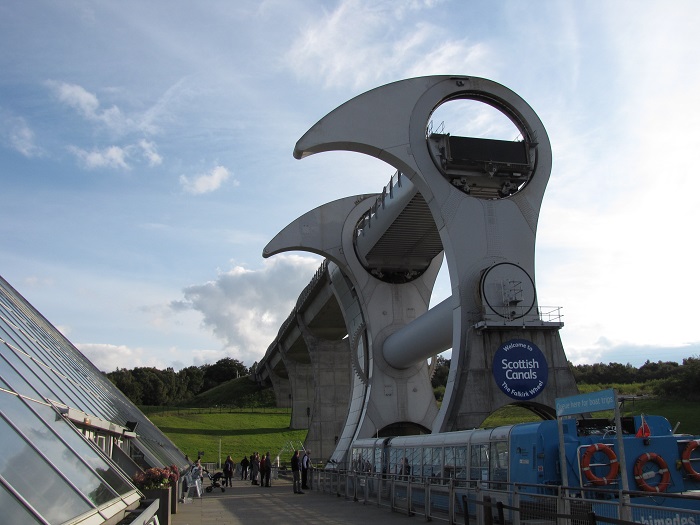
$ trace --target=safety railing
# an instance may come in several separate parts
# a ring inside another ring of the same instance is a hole
[[[502,306],[489,309],[483,308],[481,310],[470,312],[472,319],[477,320],[474,326],[478,329],[505,327],[517,325],[541,327],[561,328],[563,325],[563,315],[561,306],[539,306],[536,308],[520,306]]]
[[[398,512],[424,517],[427,521],[444,521],[450,524],[485,525],[501,524],[518,525],[592,525],[598,523],[624,524],[629,523],[641,523],[645,525],[696,525],[700,523],[700,500],[697,496],[672,494],[654,495],[647,493],[587,488],[567,488],[548,485],[537,485],[469,480],[412,477],[326,469],[316,471],[315,488],[321,492],[367,504],[373,504]]]
[[[404,182],[403,177],[401,172],[397,170],[391,177],[389,182],[383,189],[381,194],[376,197],[374,202],[370,207],[363,215],[358,222],[356,229],[356,235],[362,235],[363,229],[371,227],[372,217],[374,217],[378,214],[379,210],[384,208],[387,199],[394,199],[394,187],[401,187]]]

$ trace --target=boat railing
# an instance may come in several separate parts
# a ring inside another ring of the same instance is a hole
[[[684,494],[657,494],[592,487],[581,488],[449,478],[410,476],[328,469],[315,470],[314,490],[363,503],[384,506],[394,512],[403,512],[410,516],[422,516],[428,521],[444,521],[450,524],[490,525],[494,523],[525,524],[587,525],[598,523],[641,523],[646,525],[667,524],[700,524],[700,497]]]

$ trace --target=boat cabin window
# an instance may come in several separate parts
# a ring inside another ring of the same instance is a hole
[[[491,443],[490,460],[490,471],[489,480],[497,482],[508,482],[508,443],[505,441],[499,441]],[[503,487],[493,486],[491,488],[497,489]]]
[[[370,472],[374,461],[374,448],[353,448],[352,466],[352,470],[356,472]]]
[[[468,457],[467,450],[468,450],[466,446],[462,447],[455,447],[455,473],[454,478],[459,481],[464,482],[467,480],[467,461]]]
[[[469,448],[471,452],[470,457],[470,480],[475,481],[488,480],[489,458],[489,444],[481,444],[479,445],[473,445]]]
[[[439,481],[443,474],[442,471],[442,447],[427,447],[423,449],[423,472],[422,474],[424,478],[433,480],[434,482]]]

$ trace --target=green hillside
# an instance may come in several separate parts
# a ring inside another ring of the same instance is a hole
[[[263,452],[270,451],[273,456],[290,445],[297,446],[305,440],[307,430],[289,430],[291,410],[275,408],[274,395],[271,389],[263,389],[245,377],[226,382],[196,397],[185,407],[141,407],[151,420],[185,453],[195,458],[199,451],[204,451],[204,462],[218,462],[220,449],[223,459],[230,453],[238,462],[244,455],[250,455],[253,451]],[[700,435],[700,419],[697,415],[700,403],[696,401],[669,399],[651,396],[625,400],[623,407],[623,415],[654,414],[665,416],[674,427],[680,422],[677,432]],[[521,408],[510,406],[497,411],[483,425],[488,427],[537,420],[531,412]],[[581,385],[581,392],[588,392],[615,387],[621,395],[645,391],[643,385]]]
[[[208,408],[189,408],[152,410],[148,417],[184,452],[194,458],[199,451],[205,451],[204,460],[208,462],[218,462],[220,446],[223,459],[230,453],[237,461],[255,451],[262,452],[269,450],[273,456],[291,444],[296,447],[305,440],[307,430],[289,430],[289,424],[291,413],[289,409],[258,408],[234,409],[219,406]],[[679,421],[678,432],[699,435],[700,431],[700,421],[697,402],[648,398],[625,402],[623,415],[646,414],[664,415],[674,427]],[[487,420],[484,426],[495,426],[537,420],[532,413],[521,408],[510,406],[498,411]]]
[[[149,418],[175,443],[177,447],[192,458],[196,458],[200,450],[204,452],[203,461],[219,463],[219,449],[224,460],[229,453],[236,461],[240,461],[244,454],[248,456],[255,451],[263,453],[269,451],[273,457],[291,443],[296,447],[306,439],[307,430],[289,430],[290,413],[288,409],[175,409],[150,413]]]
[[[203,408],[223,406],[236,407],[267,407],[272,408],[276,406],[274,394],[271,388],[264,388],[252,381],[249,377],[245,376],[228,381],[219,385],[196,396],[192,400],[185,405],[188,407],[199,407]]]

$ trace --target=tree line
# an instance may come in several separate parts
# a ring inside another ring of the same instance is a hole
[[[140,405],[176,406],[185,405],[194,397],[232,379],[248,375],[250,371],[242,362],[231,358],[223,358],[215,363],[188,367],[176,372],[171,367],[164,370],[148,367],[138,367],[131,370],[118,369],[105,375],[135,404]],[[645,384],[645,390],[660,396],[693,399],[700,399],[700,357],[689,357],[680,362],[652,362],[648,360],[639,368],[630,364],[610,363],[574,365],[569,362],[577,384],[609,385],[620,384]],[[438,355],[435,365],[435,369],[431,380],[436,399],[441,401],[445,391],[451,360]]]
[[[648,386],[653,394],[661,396],[675,398],[696,399],[700,398],[700,358],[696,357],[684,358],[682,363],[657,361],[653,362],[647,360],[642,366],[638,368],[628,364],[611,363],[607,365],[601,363],[590,365],[579,365],[573,366],[574,377],[577,383],[596,384],[622,384],[643,383]]]
[[[684,358],[683,363],[671,362],[652,362],[648,360],[640,367],[636,367],[630,364],[611,363],[607,364],[601,363],[577,365],[569,364],[577,384],[602,385],[627,384],[644,384],[647,390],[656,395],[675,398],[700,399],[700,358],[696,357]],[[437,400],[441,400],[445,388],[451,360],[438,356],[432,382]]]
[[[235,378],[249,375],[249,369],[240,361],[226,357],[213,364],[185,367],[176,373],[172,367],[161,370],[151,367],[138,367],[130,370],[123,368],[105,374],[108,379],[136,405],[176,406],[185,404],[197,395]]]

